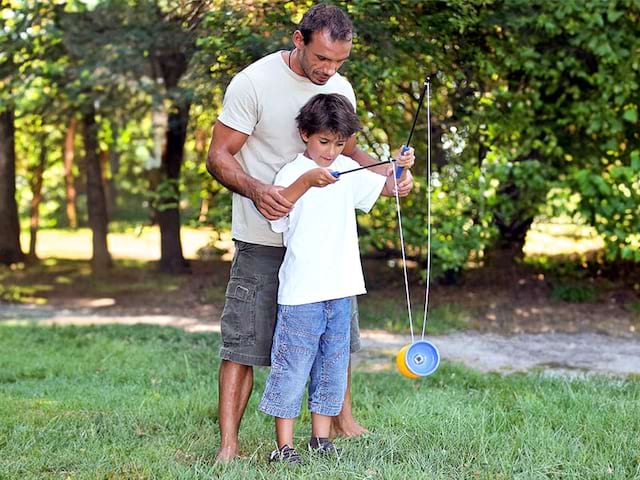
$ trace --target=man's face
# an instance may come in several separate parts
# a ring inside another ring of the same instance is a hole
[[[315,32],[312,35],[311,41],[305,45],[300,34],[297,40],[294,34],[294,42],[299,52],[299,61],[304,72],[311,82],[318,85],[324,85],[339,69],[342,65],[349,57],[352,45],[351,40],[345,41],[338,40],[333,42],[330,37],[329,32],[325,31]]]

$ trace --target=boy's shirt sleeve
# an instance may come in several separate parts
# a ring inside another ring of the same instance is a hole
[[[273,183],[276,186],[288,187],[298,178],[295,176],[292,168],[286,168],[291,164],[286,164],[277,174]],[[287,215],[278,219],[269,221],[272,230],[276,233],[283,233],[287,231],[289,227],[289,215]]]
[[[254,86],[248,76],[244,73],[240,71],[232,80],[227,88],[224,98],[222,111],[218,118],[218,120],[227,126],[247,135],[251,135],[255,127],[259,120],[259,107],[258,96]]]
[[[386,181],[386,177],[375,173],[367,169],[352,173],[354,183],[352,188],[353,198],[355,208],[361,210],[366,213],[370,211],[381,193]]]

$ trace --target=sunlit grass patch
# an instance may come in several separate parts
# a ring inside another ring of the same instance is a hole
[[[408,313],[405,298],[401,296],[395,297],[381,296],[374,294],[358,297],[360,328],[368,328],[383,329],[391,332],[402,333],[407,333],[410,329]],[[469,313],[459,306],[451,304],[435,306],[430,306],[426,329],[431,334],[442,334],[467,328],[469,324]],[[414,304],[412,310],[412,319],[415,331],[421,331],[424,319],[424,305],[417,306]]]
[[[147,226],[142,228],[118,224],[108,236],[108,246],[113,258],[151,261],[160,259],[160,234],[158,226]],[[76,259],[87,260],[91,258],[92,250],[91,230],[87,228],[77,229],[43,229],[38,232],[37,253],[38,257],[43,259],[51,257],[65,259]],[[198,251],[209,244],[214,234],[212,230],[204,228],[181,227],[181,233],[182,247],[185,258],[198,258]],[[24,232],[21,236],[21,241],[24,249],[28,244],[28,233]]]
[[[25,286],[25,285],[6,284],[0,283],[0,301],[10,303],[28,303],[41,305],[47,303],[47,299],[45,297],[39,296],[39,293],[51,290],[51,285],[37,285],[37,284]]]

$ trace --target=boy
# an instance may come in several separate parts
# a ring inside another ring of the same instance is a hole
[[[312,434],[308,446],[311,451],[338,455],[339,451],[329,439],[331,417],[340,414],[345,392],[349,357],[351,297],[366,293],[359,254],[355,208],[369,212],[382,190],[388,178],[365,169],[337,178],[330,173],[359,167],[355,161],[341,155],[346,143],[361,127],[353,107],[346,97],[338,94],[318,94],[304,105],[295,120],[307,149],[278,172],[273,184],[285,187],[281,194],[295,205],[288,216],[270,222],[274,232],[282,232],[286,251],[279,273],[278,306],[277,321],[271,354],[271,369],[259,409],[275,418],[278,448],[271,453],[269,462],[302,463],[300,457],[293,447],[294,420],[299,414],[306,381],[310,377],[308,406],[312,417]]]

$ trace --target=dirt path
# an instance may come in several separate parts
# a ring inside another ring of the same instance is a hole
[[[458,362],[482,371],[513,372],[540,368],[551,372],[563,374],[599,373],[621,375],[640,375],[640,339],[630,336],[622,337],[593,333],[551,333],[504,335],[469,331],[428,338],[439,348],[442,358],[448,361]],[[45,306],[7,305],[0,304],[0,321],[11,322],[35,322],[46,325],[148,324],[176,327],[192,332],[220,332],[219,323],[187,316],[154,314],[128,314],[124,311],[116,314],[97,313],[95,309],[57,309]],[[392,359],[401,347],[411,341],[409,335],[396,335],[377,330],[362,330],[361,335],[363,349],[356,357],[357,368],[363,370],[383,370],[392,368]]]
[[[443,359],[462,363],[475,369],[487,372],[494,371],[507,373],[537,368],[563,374],[597,373],[623,375],[640,374],[640,340],[632,338],[625,338],[593,333],[550,333],[509,335],[486,334],[470,331],[441,336],[435,336],[427,339],[437,346]],[[404,345],[410,342],[410,336],[391,335],[382,331],[364,331],[363,336],[363,350],[365,355],[375,352],[393,355]]]

